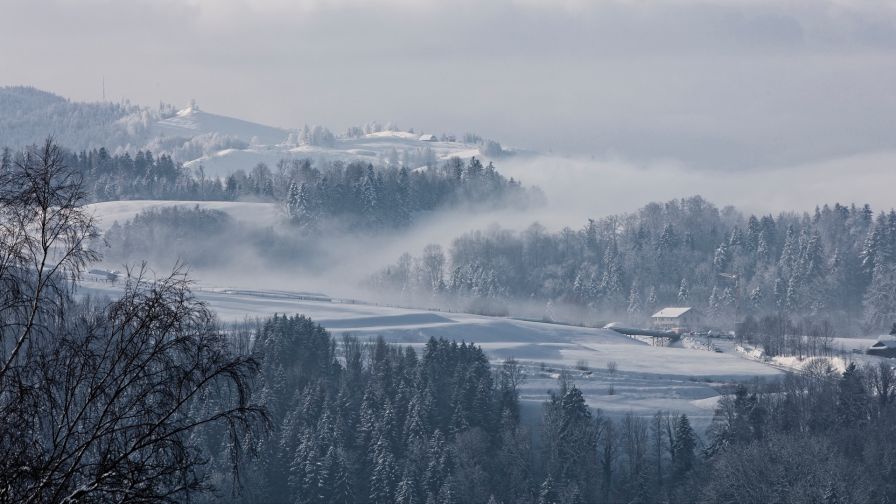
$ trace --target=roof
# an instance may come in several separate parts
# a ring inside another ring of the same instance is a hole
[[[878,341],[871,346],[873,348],[885,348],[896,349],[896,336],[890,335],[883,335],[878,338]]]
[[[437,139],[435,135],[431,134],[424,134],[419,137],[420,142],[421,141],[436,141]]]
[[[651,318],[677,318],[682,316],[686,313],[692,310],[692,307],[666,307],[655,313]]]

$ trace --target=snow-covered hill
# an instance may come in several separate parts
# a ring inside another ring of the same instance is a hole
[[[466,159],[474,156],[481,157],[478,145],[454,141],[441,141],[425,140],[423,135],[398,131],[385,131],[368,134],[357,138],[337,138],[328,146],[304,145],[284,143],[260,145],[254,144],[242,149],[225,149],[185,162],[185,166],[196,169],[201,165],[208,176],[225,176],[238,169],[249,170],[260,162],[272,167],[282,159],[310,159],[314,161],[340,161],[347,162],[358,160],[375,164],[401,164],[419,168],[430,162],[438,162],[456,156]]]
[[[214,134],[234,137],[246,143],[277,144],[286,141],[290,131],[282,129],[263,125],[239,119],[205,112],[194,104],[179,111],[173,116],[160,120],[155,124],[154,131],[156,135],[176,137],[190,139],[201,135]]]
[[[336,135],[321,127],[314,127],[309,139],[300,122],[289,128],[279,128],[205,111],[193,103],[179,111],[168,105],[155,109],[124,103],[101,102],[93,103],[72,101],[58,95],[28,87],[0,87],[0,146],[18,148],[40,142],[51,134],[62,146],[76,151],[105,147],[111,152],[150,150],[156,154],[167,153],[190,168],[203,167],[207,176],[225,176],[239,169],[248,171],[261,162],[273,167],[282,159],[311,159],[315,161],[362,161],[377,164],[399,164],[416,168],[455,156],[466,158],[478,156],[488,159],[504,154],[499,144],[472,137],[465,141],[432,132],[399,131],[371,124],[365,128],[352,128],[352,135]]]

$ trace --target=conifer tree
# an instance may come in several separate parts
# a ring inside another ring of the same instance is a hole
[[[681,414],[676,421],[673,445],[672,451],[673,455],[673,472],[677,478],[681,478],[693,467],[695,458],[696,436],[691,426],[688,418],[685,414]]]
[[[677,300],[679,304],[683,305],[687,305],[689,298],[689,285],[686,278],[682,278],[677,296]]]

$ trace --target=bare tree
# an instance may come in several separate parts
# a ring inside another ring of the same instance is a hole
[[[0,357],[0,384],[32,337],[50,328],[38,322],[55,309],[71,284],[70,280],[77,277],[86,265],[98,258],[98,254],[84,244],[96,232],[92,216],[82,205],[86,196],[81,186],[81,178],[65,165],[62,151],[50,138],[40,147],[34,146],[19,154],[8,170],[0,172],[0,314]]]
[[[615,375],[618,370],[618,365],[616,361],[607,361],[606,365],[608,372],[611,376]]]
[[[884,416],[896,398],[896,369],[889,363],[884,361],[880,361],[877,366],[870,363],[865,365],[862,375],[866,382],[865,387],[869,390],[876,400],[877,404],[877,415]]]
[[[526,377],[525,372],[521,364],[515,358],[511,357],[504,360],[501,365],[499,373],[499,382],[515,394],[518,393],[519,386],[526,381]]]
[[[0,374],[0,502],[136,502],[181,501],[191,493],[208,489],[201,467],[205,460],[199,439],[213,428],[225,431],[235,471],[245,439],[267,428],[266,410],[250,403],[250,391],[259,364],[251,355],[234,353],[232,343],[219,331],[214,315],[192,295],[189,282],[180,271],[154,282],[146,277],[144,268],[128,276],[119,300],[100,306],[70,296],[79,271],[97,256],[85,245],[93,228],[92,219],[82,206],[83,196],[77,176],[64,167],[60,150],[49,140],[42,149],[30,149],[20,156],[14,168],[0,179],[2,230],[0,276],[4,288],[0,312],[5,353]]]

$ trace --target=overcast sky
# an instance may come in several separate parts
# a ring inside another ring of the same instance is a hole
[[[286,127],[320,123],[336,130],[373,120],[434,132],[474,131],[512,145],[559,153],[646,161],[675,160],[689,166],[713,168],[759,168],[802,164],[892,150],[896,145],[896,9],[886,0],[727,1],[395,0],[0,0],[0,84],[30,84],[79,100],[99,100],[104,76],[108,96],[153,106],[161,101],[183,105],[193,97],[204,110]]]

